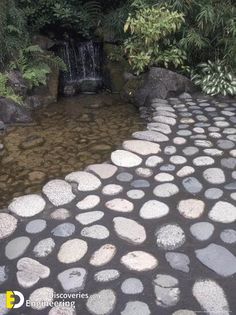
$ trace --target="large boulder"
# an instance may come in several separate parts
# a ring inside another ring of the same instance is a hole
[[[0,116],[2,121],[7,124],[18,123],[28,123],[32,122],[31,112],[26,108],[18,104],[12,100],[5,98],[1,98],[0,96]]]
[[[149,99],[158,98],[165,99],[172,96],[177,96],[184,92],[192,93],[196,91],[196,87],[193,84],[190,79],[182,75],[164,68],[152,67],[147,73],[143,75],[141,80],[142,84],[134,93],[134,100],[138,106],[143,106]]]

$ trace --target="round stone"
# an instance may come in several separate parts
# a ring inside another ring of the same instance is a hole
[[[112,200],[111,200],[107,202],[105,204],[107,208],[114,211],[123,212],[131,212],[133,209],[134,208],[133,203],[125,199],[117,198]]]
[[[197,178],[193,177],[188,177],[184,179],[182,183],[184,187],[186,190],[187,191],[192,194],[196,194],[200,192],[201,191],[203,187],[202,185]]]
[[[133,175],[129,173],[125,172],[121,173],[117,176],[117,178],[118,180],[122,182],[129,182],[133,179]]]
[[[164,183],[166,184],[157,185],[153,191],[154,195],[156,195],[158,197],[166,197],[164,198],[170,197],[178,193],[179,192],[179,188],[174,184],[168,183]]]
[[[208,154],[206,155],[215,156],[219,156],[223,155],[224,151],[217,149],[204,149],[204,153]]]
[[[174,315],[197,315],[194,311],[190,310],[183,309],[176,311],[173,313],[171,314]]]
[[[166,146],[164,150],[164,153],[168,155],[171,155],[176,153],[176,151],[177,151],[175,146]]]
[[[86,169],[86,171],[91,171],[100,177],[100,178],[105,179],[111,178],[117,171],[119,169],[115,166],[110,164],[92,164],[94,165],[89,165]]]
[[[89,195],[85,197],[82,201],[78,202],[76,206],[81,210],[86,210],[91,209],[97,206],[100,202],[100,197],[96,195]]]
[[[54,228],[51,232],[54,236],[61,237],[68,237],[72,235],[75,231],[75,225],[71,223],[63,223]]]
[[[141,188],[150,187],[150,183],[146,180],[141,179],[139,180],[134,180],[131,184],[132,187],[137,188]]]
[[[149,167],[155,167],[159,164],[163,162],[163,159],[161,157],[157,156],[151,156],[149,157],[148,157],[145,163],[146,166]]]
[[[213,207],[209,213],[209,215],[208,215],[210,219],[216,222],[227,223],[234,223],[232,222],[236,221],[236,208],[233,204],[226,202],[222,201],[218,201]]]
[[[130,140],[123,142],[123,148],[126,150],[131,151],[138,154],[143,155],[158,154],[156,153],[160,152],[160,146],[159,144],[147,141],[137,140]]]
[[[221,198],[223,195],[223,191],[221,189],[215,188],[209,188],[211,189],[207,189],[205,192],[205,197],[209,199],[215,200]]]
[[[132,314],[139,315],[150,315],[151,313],[151,312],[148,305],[146,303],[139,301],[131,301],[126,304],[124,309],[121,313],[121,315],[134,315]]]
[[[181,137],[176,137],[173,139],[173,143],[177,145],[182,145],[186,143],[187,142],[185,138]]]
[[[186,200],[181,200],[178,205],[178,209],[181,215],[188,219],[196,219],[200,217],[203,214],[205,206],[204,202],[200,200],[196,199],[188,199]]]
[[[86,227],[82,229],[81,234],[82,236],[94,239],[96,239],[100,240],[108,238],[110,234],[109,230],[104,226],[102,225],[91,225],[93,226]]]
[[[208,279],[200,279],[202,280],[198,280],[194,283],[192,291],[193,295],[201,306],[204,311],[209,314],[229,314],[229,306],[223,290],[215,281]]]
[[[226,229],[221,232],[220,237],[222,241],[228,244],[232,244],[236,243],[236,230],[230,229]]]
[[[9,271],[7,267],[5,266],[0,266],[0,285],[2,285],[8,278]]]
[[[130,190],[127,192],[127,196],[132,199],[142,199],[145,195],[144,191],[136,189],[132,189],[134,190]]]
[[[217,146],[221,149],[227,150],[230,149],[234,148],[235,145],[234,142],[230,141],[231,140],[221,139],[223,140],[218,140],[217,142]]]
[[[123,282],[121,286],[121,290],[124,294],[128,294],[132,295],[135,294],[139,294],[143,292],[144,288],[142,283],[139,279],[135,278],[129,278],[124,281]]]
[[[59,220],[64,220],[70,217],[70,215],[71,215],[69,210],[62,208],[60,208],[55,210],[50,214],[52,215],[50,215],[52,219]]]
[[[133,220],[121,217],[115,217],[113,220],[114,225],[114,229],[118,236],[122,239],[132,244],[142,244],[146,239],[146,232],[143,226]]]
[[[167,215],[169,212],[169,208],[165,203],[155,200],[149,200],[143,205],[139,213],[140,217],[141,217],[144,219],[155,219],[160,218]]]
[[[28,247],[31,241],[30,242],[30,238],[22,236],[23,237],[18,237],[8,242],[5,248],[5,254],[8,259],[12,260],[17,258],[24,254],[24,253]]]
[[[80,171],[76,172],[73,172],[66,176],[65,180],[69,182],[73,182],[78,184],[78,190],[81,191],[93,191],[97,189],[101,186],[101,182],[99,178],[92,174],[84,171]]]
[[[170,172],[175,170],[176,168],[176,166],[172,164],[165,164],[160,167],[160,171],[165,172]]]
[[[166,308],[171,307],[177,304],[180,298],[180,289],[178,288],[178,284],[179,284],[177,279],[171,276],[163,274],[158,274],[154,280],[153,282],[155,297],[156,295],[156,304],[159,306]]]
[[[37,220],[30,221],[26,226],[26,232],[29,233],[34,234],[39,233],[45,229],[46,227],[46,221],[41,219],[37,219]]]
[[[203,172],[203,176],[207,182],[214,184],[221,184],[225,182],[225,175],[223,171],[219,168],[209,168]]]
[[[115,184],[109,184],[105,186],[104,187],[102,191],[103,194],[108,195],[116,195],[122,192],[123,188],[122,186]]]
[[[230,155],[235,158],[236,158],[236,149],[230,151]]]
[[[174,180],[174,176],[168,173],[160,173],[158,174],[154,177],[156,181],[163,182],[170,182]]]
[[[192,135],[192,132],[189,130],[180,130],[176,133],[180,136],[183,136],[184,137]]]
[[[78,261],[82,258],[84,257],[84,256],[87,252],[88,248],[87,244],[84,240],[78,239],[72,239],[62,244],[60,248],[57,256],[59,261],[66,264],[73,263]]]
[[[97,315],[106,315],[111,314],[115,307],[116,301],[116,297],[115,293],[112,290],[108,289],[104,289],[106,290],[102,290],[97,293],[90,295],[87,301],[86,305],[90,313]]]
[[[75,217],[77,221],[83,225],[88,225],[99,220],[104,216],[104,212],[100,211],[90,211],[88,212],[82,213],[78,215]]]
[[[40,279],[44,279],[48,277],[50,274],[50,269],[46,266],[43,265],[37,261],[33,259],[26,257],[24,257],[17,262],[17,268],[18,270],[16,275],[17,277],[18,283],[24,288],[29,288],[35,285]]]
[[[213,234],[215,228],[214,228],[213,224],[212,224],[208,222],[199,222],[194,224],[190,227],[190,231],[193,236],[198,240],[201,241],[205,241],[209,239]]]
[[[138,176],[142,177],[147,178],[151,176],[152,176],[153,172],[151,169],[147,168],[143,168],[139,167],[141,168],[137,168],[135,171]]]
[[[141,164],[142,160],[139,156],[131,152],[123,150],[115,150],[111,155],[111,159],[114,164],[121,167],[133,167],[137,166]]]
[[[193,164],[196,166],[205,166],[214,164],[215,162],[213,158],[206,156],[202,156],[198,157],[193,160]]]
[[[120,274],[118,270],[114,269],[108,269],[97,272],[94,276],[94,280],[98,282],[107,282],[112,281],[119,278]]]
[[[96,266],[102,266],[106,264],[112,260],[116,253],[116,248],[114,245],[110,244],[105,244],[96,251],[93,254],[89,262],[91,265]]]
[[[75,195],[73,194],[71,185],[66,182],[67,181],[57,179],[49,182],[43,187],[43,192],[47,197],[52,204],[56,206],[58,206],[70,203],[75,197]]]
[[[35,194],[30,194],[32,195],[27,195],[20,197],[15,198],[8,208],[11,211],[17,215],[23,217],[31,217],[43,211],[45,207],[46,203],[44,199],[40,196]]]
[[[0,239],[3,239],[7,237],[13,233],[16,230],[17,226],[17,219],[11,215],[6,213],[0,213]]]
[[[155,257],[148,253],[143,251],[134,251],[128,253],[121,258],[121,262],[124,266],[130,270],[141,272],[155,269],[156,268],[158,264],[158,260]]]
[[[87,271],[83,268],[71,268],[59,273],[57,277],[62,287],[64,292],[73,293],[78,292],[84,289],[87,273]]]
[[[213,143],[211,141],[207,140],[195,140],[194,142],[195,146],[206,148],[209,148],[213,146]]]
[[[185,236],[184,232],[181,227],[175,224],[166,224],[159,228],[156,232],[156,240],[157,246],[165,250],[172,250],[180,247],[184,244],[185,240]]]
[[[137,139],[149,141],[154,142],[164,142],[169,141],[169,138],[165,135],[164,134],[157,131],[147,130],[143,131],[139,131],[132,134],[133,137]],[[158,121],[160,116],[158,117],[154,117],[153,120],[157,122]],[[168,118],[169,121],[170,120],[174,120],[174,121],[176,120],[172,118]],[[167,117],[165,117],[166,118],[167,120]],[[162,121],[161,122],[162,124]]]
[[[226,168],[230,169],[234,169],[232,170],[236,169],[236,158],[225,158],[221,160],[221,165]]]
[[[43,288],[39,288],[32,292],[29,297],[29,303],[31,308],[37,310],[42,310],[46,308],[53,302],[53,298],[54,292],[52,288],[48,287],[41,287]]]
[[[182,177],[188,176],[194,173],[195,171],[196,170],[192,167],[188,166],[186,166],[182,167],[177,173],[177,176]]]
[[[191,156],[194,155],[199,152],[199,149],[198,148],[189,146],[190,147],[187,147],[183,149],[183,153],[187,156]]]
[[[34,246],[33,252],[36,257],[45,257],[49,255],[53,250],[55,246],[55,243],[53,239],[51,238],[45,238],[47,239],[40,240],[35,247]]]
[[[168,262],[173,269],[179,270],[187,273],[189,272],[189,268],[190,260],[188,256],[182,253],[173,252],[169,252],[165,254],[165,257]]]

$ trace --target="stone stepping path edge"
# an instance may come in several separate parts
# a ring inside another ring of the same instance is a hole
[[[38,315],[84,315],[88,314],[103,315],[111,314],[118,315],[187,315],[208,314],[231,315],[236,314],[236,159],[236,101],[205,97],[194,98],[187,93],[178,98],[152,99],[149,120],[146,130],[136,132],[115,151],[111,155],[110,162],[88,166],[84,171],[76,171],[61,179],[50,180],[43,188],[41,194],[33,194],[15,198],[0,214],[0,314]],[[7,309],[5,292],[10,290],[21,292],[31,305],[12,310]],[[65,298],[67,304],[56,298],[57,293],[77,294],[76,300]]]

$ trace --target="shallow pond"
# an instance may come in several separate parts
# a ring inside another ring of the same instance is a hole
[[[85,95],[73,98],[65,98],[45,109],[41,109],[35,113],[35,124],[27,126],[15,126],[8,129],[2,140],[5,147],[4,154],[1,158],[0,165],[0,208],[4,208],[12,198],[21,195],[40,191],[44,183],[53,178],[62,178],[71,171],[82,170],[89,164],[104,162],[109,159],[111,151],[122,143],[122,141],[130,137],[133,132],[143,128],[143,123],[136,108],[130,104],[121,101],[118,95],[101,94],[99,95]]]

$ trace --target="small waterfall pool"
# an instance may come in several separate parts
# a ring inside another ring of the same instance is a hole
[[[66,64],[68,71],[61,73],[60,83],[60,87],[62,94],[67,95],[73,95],[79,93],[93,93],[98,91],[102,86],[102,61],[103,63],[102,44],[91,40],[90,41],[80,42],[72,41],[68,42],[64,42],[56,47],[56,54],[60,56]]]

